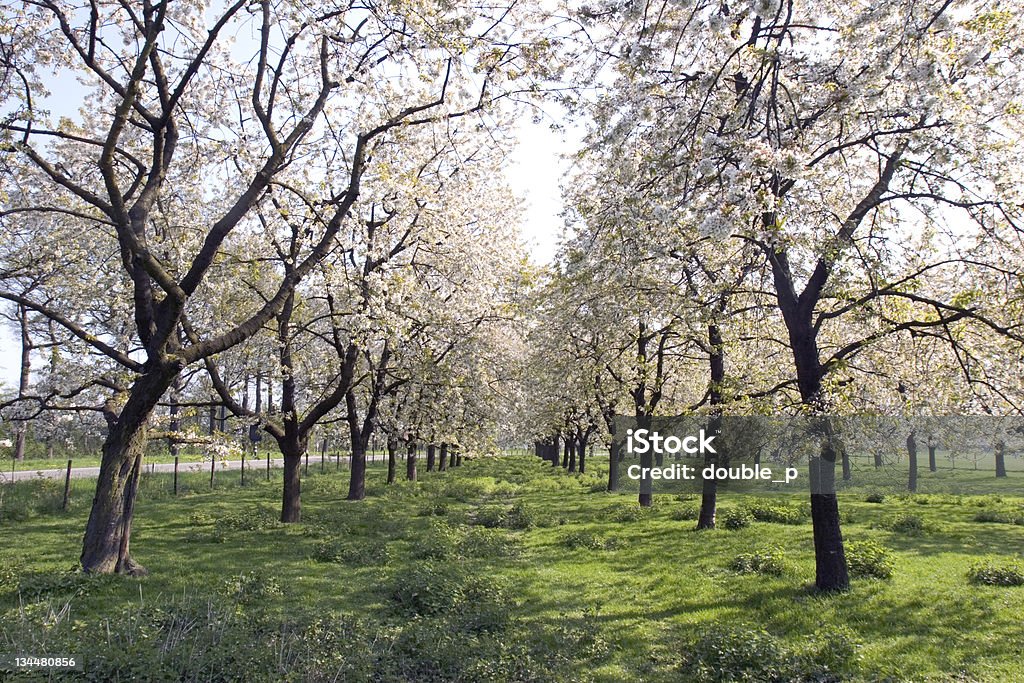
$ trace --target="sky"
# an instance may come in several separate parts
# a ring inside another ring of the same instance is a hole
[[[564,138],[562,133],[552,131],[547,123],[533,123],[529,117],[521,117],[519,127],[520,144],[514,152],[506,173],[510,187],[524,203],[521,227],[524,244],[533,262],[538,265],[550,262],[553,258],[562,229],[562,206],[560,184],[569,164],[561,156],[569,151],[571,143]],[[12,323],[3,320],[0,324],[0,383],[15,388],[18,381],[19,349]]]

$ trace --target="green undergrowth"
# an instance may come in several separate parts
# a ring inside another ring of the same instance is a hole
[[[347,472],[310,473],[303,481],[302,523],[279,523],[280,471],[268,482],[256,471],[241,488],[236,473],[224,473],[211,491],[206,473],[184,474],[175,498],[166,474],[144,476],[132,541],[133,555],[151,572],[144,578],[86,576],[74,571],[90,493],[85,481],[76,482],[68,511],[60,511],[62,483],[35,481],[4,487],[0,509],[0,652],[75,653],[85,658],[85,672],[64,674],[65,680],[408,681],[999,681],[1024,679],[1020,645],[1024,640],[1024,587],[1018,586],[1024,528],[1013,521],[1024,512],[1024,499],[1013,495],[971,496],[947,491],[912,495],[886,491],[880,502],[866,502],[877,483],[839,493],[853,577],[850,591],[833,596],[815,593],[812,531],[804,496],[720,495],[717,530],[695,532],[698,496],[656,496],[654,508],[640,510],[628,495],[605,493],[601,458],[588,459],[588,474],[570,475],[530,457],[472,459],[445,474],[420,471],[421,481],[386,485],[380,463],[370,466],[366,501],[346,502]]]

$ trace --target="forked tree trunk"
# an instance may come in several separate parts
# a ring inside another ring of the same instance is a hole
[[[102,458],[92,506],[86,528],[80,560],[83,571],[91,573],[122,573],[135,575],[144,574],[146,570],[133,560],[130,554],[130,534],[138,480],[147,443],[147,422],[153,410],[177,374],[177,366],[157,368],[138,378],[133,385],[128,400],[115,421],[111,423],[102,451]]]
[[[418,448],[416,442],[410,441],[407,446],[406,469],[406,479],[409,481],[416,481],[417,477],[417,454]]]
[[[433,472],[435,469],[435,463],[436,447],[434,443],[429,443],[427,447],[427,472]]]

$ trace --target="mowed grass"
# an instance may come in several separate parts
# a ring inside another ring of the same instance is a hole
[[[421,473],[421,482],[385,486],[379,463],[370,470],[367,500],[347,503],[347,471],[318,474],[312,463],[303,485],[303,523],[277,524],[280,472],[268,483],[258,471],[240,488],[235,473],[221,477],[212,492],[203,474],[185,475],[180,497],[170,496],[170,475],[147,475],[142,484],[132,542],[133,555],[151,571],[147,578],[92,578],[68,574],[79,553],[92,482],[76,482],[70,511],[58,511],[62,482],[29,482],[4,489],[0,527],[0,650],[57,655],[45,648],[77,641],[87,663],[98,656],[108,671],[139,673],[109,652],[124,647],[154,679],[211,680],[210,670],[232,671],[224,679],[276,680],[284,677],[287,624],[301,622],[299,642],[337,660],[330,666],[292,674],[295,680],[509,680],[694,681],[693,657],[704,649],[736,671],[752,671],[743,658],[766,656],[764,642],[745,651],[742,638],[764,631],[769,654],[807,659],[836,641],[851,650],[824,680],[983,681],[1024,680],[1024,587],[979,586],[968,582],[967,571],[981,558],[1010,563],[1024,551],[1024,527],[1012,521],[1024,513],[1024,501],[1008,481],[1005,495],[969,496],[937,492],[958,486],[949,473],[921,473],[922,495],[885,494],[880,504],[864,500],[879,487],[865,472],[840,494],[846,539],[875,541],[891,551],[894,570],[891,579],[855,578],[849,593],[823,596],[812,591],[814,564],[811,525],[755,522],[739,529],[696,532],[689,514],[697,501],[660,496],[651,511],[637,512],[631,496],[603,492],[605,462],[591,459],[587,475],[571,475],[531,457],[473,459],[449,473]],[[245,615],[243,625],[282,647],[264,671],[230,651],[232,641],[222,639],[204,655],[207,668],[197,674],[163,651],[188,638],[169,635],[168,615],[189,601],[228,602],[228,614]],[[730,567],[738,555],[771,547],[782,556],[781,574],[739,573]],[[754,495],[722,495],[719,515],[760,501]],[[336,630],[308,630],[314,618],[347,625],[339,642]],[[739,652],[719,653],[722,633],[737,635]],[[789,507],[806,507],[804,496],[778,495],[771,500]],[[974,521],[982,511],[1000,522]],[[784,669],[776,680],[794,679]]]

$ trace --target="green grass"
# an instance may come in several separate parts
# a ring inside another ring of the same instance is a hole
[[[873,481],[840,493],[846,538],[876,541],[890,551],[894,568],[892,579],[854,579],[850,592],[827,597],[811,590],[814,566],[810,523],[759,523],[735,530],[693,531],[694,522],[675,512],[692,503],[661,495],[650,512],[630,515],[631,497],[600,492],[602,460],[588,460],[592,474],[572,476],[530,457],[473,460],[448,473],[422,473],[420,482],[385,486],[379,461],[370,470],[367,501],[346,502],[347,472],[309,475],[303,482],[303,523],[285,526],[276,522],[281,473],[240,488],[236,476],[221,476],[213,492],[203,474],[184,475],[181,497],[171,497],[169,475],[147,475],[143,480],[132,542],[133,555],[152,572],[145,579],[67,577],[77,558],[92,482],[76,481],[69,512],[58,511],[62,482],[27,482],[5,488],[0,506],[0,651],[25,651],[84,641],[77,649],[106,673],[135,677],[129,658],[164,678],[209,679],[214,668],[243,680],[279,680],[284,661],[296,680],[331,680],[329,671],[344,672],[341,680],[558,680],[637,681],[718,680],[700,668],[702,660],[720,667],[751,665],[722,660],[722,651],[783,667],[779,680],[793,680],[795,667],[826,660],[834,649],[852,648],[831,669],[843,680],[996,681],[1023,680],[1024,588],[973,585],[966,573],[979,560],[1009,564],[1024,547],[1024,526],[974,521],[980,509],[1021,514],[1024,498],[1007,495],[981,497],[936,492],[958,487],[946,473],[922,473],[922,495],[887,494],[882,503],[864,502]],[[190,640],[188,655],[166,651],[175,615],[196,612],[229,615],[213,622],[226,629],[206,651]],[[736,572],[731,566],[739,555],[770,548],[783,554],[782,573]],[[723,495],[719,514],[753,504],[755,496]],[[244,659],[230,648],[231,636],[264,644]],[[893,522],[909,515],[921,518],[920,531],[894,531]],[[774,500],[788,506],[805,506],[804,498],[782,493]],[[738,654],[721,645],[739,640]]]

